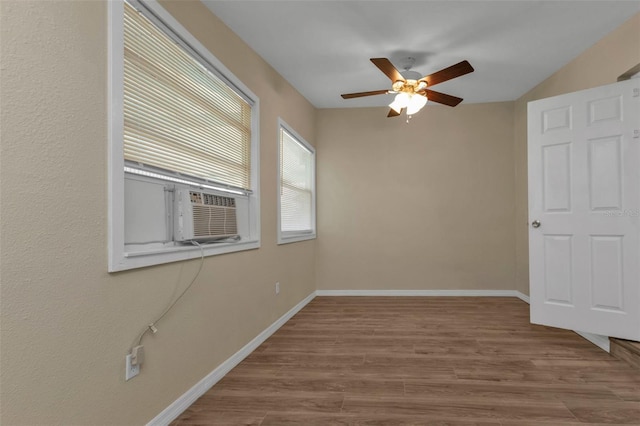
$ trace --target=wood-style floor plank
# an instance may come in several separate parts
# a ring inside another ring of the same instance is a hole
[[[560,425],[563,421],[571,421],[576,420],[570,410],[561,402],[506,400],[493,399],[489,400],[471,397],[453,399],[438,397],[363,397],[345,396],[343,412],[350,413],[387,415],[388,414],[409,415],[440,418],[451,417],[462,420],[485,420],[518,419],[548,421],[553,421]]]
[[[297,426],[301,425],[308,426],[387,426],[391,425],[396,426],[501,426],[500,421],[467,421],[458,419],[444,418],[426,418],[422,416],[392,415],[377,415],[367,414],[361,415],[339,414],[326,414],[312,415],[296,413],[269,413],[263,421],[261,426]],[[550,426],[547,422],[546,426]]]
[[[573,332],[530,324],[528,305],[514,298],[412,297],[317,297],[179,417],[173,425],[452,425],[515,426],[640,425],[640,371],[612,357]]]
[[[584,422],[598,422],[607,423],[630,424],[638,424],[640,421],[640,402],[631,402],[613,401],[598,403],[597,406],[590,404],[590,401],[571,401],[566,404],[576,418]]]

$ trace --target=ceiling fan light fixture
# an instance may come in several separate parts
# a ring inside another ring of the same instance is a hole
[[[412,115],[416,113],[422,109],[426,104],[428,100],[426,96],[416,94],[411,96],[409,102],[407,106],[407,115]]]
[[[390,105],[389,103],[389,107],[397,113],[401,113],[403,107],[398,104],[398,103],[394,101]]]
[[[400,113],[404,107],[405,109],[409,104],[411,100],[411,96],[407,93],[406,92],[402,92],[397,94],[394,100],[390,105],[389,103],[389,107],[398,113]]]
[[[430,99],[433,102],[453,107],[457,106],[464,99],[431,90],[427,90],[427,88],[464,75],[473,72],[474,68],[465,60],[431,74],[424,76],[417,72],[409,70],[415,61],[415,58],[407,58],[405,71],[401,72],[386,58],[370,58],[371,62],[392,81],[392,90],[378,90],[365,92],[342,94],[342,99],[349,99],[375,95],[397,93],[395,99],[389,106],[391,110],[386,117],[398,117],[405,108],[409,117],[422,109]]]

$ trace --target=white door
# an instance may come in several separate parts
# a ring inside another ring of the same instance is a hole
[[[528,106],[529,228],[531,319],[533,323],[640,341],[640,78],[618,83],[532,102]]]

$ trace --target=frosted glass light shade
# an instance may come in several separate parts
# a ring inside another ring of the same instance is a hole
[[[427,98],[425,96],[419,95],[413,95],[410,99],[408,104],[407,107],[407,115],[412,115],[416,113],[425,106],[427,102]]]
[[[409,104],[411,100],[411,96],[407,93],[403,92],[397,94],[394,100],[389,106],[392,109],[398,113],[400,113],[404,107],[405,109]]]

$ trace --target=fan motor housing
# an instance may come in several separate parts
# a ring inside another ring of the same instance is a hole
[[[404,70],[406,71],[401,71],[400,74],[407,80],[418,80],[422,79],[423,76],[418,72],[410,70]]]

